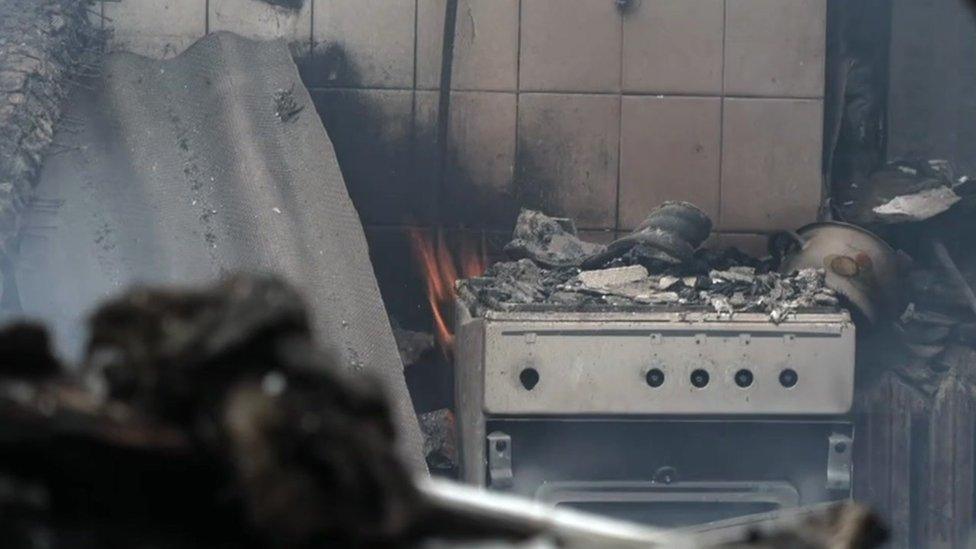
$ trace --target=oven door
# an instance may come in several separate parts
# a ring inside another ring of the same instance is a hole
[[[536,498],[557,506],[563,506],[624,520],[628,520],[660,527],[681,527],[798,507],[801,500],[797,488],[787,482],[769,481],[743,482],[682,482],[664,483],[637,481],[552,481],[543,483],[536,492]]]

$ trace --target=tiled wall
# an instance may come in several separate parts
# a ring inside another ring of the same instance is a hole
[[[637,226],[652,207],[669,198],[693,201],[712,215],[725,240],[754,249],[762,243],[756,234],[800,225],[815,218],[820,199],[826,0],[460,0],[457,24],[447,177],[443,187],[435,180],[437,147],[435,142],[444,0],[309,0],[298,14],[256,0],[104,0],[103,11],[120,45],[151,55],[173,55],[207,32],[229,30],[260,38],[287,37],[336,146],[350,191],[369,230],[408,224],[463,226],[507,232],[520,205],[575,218],[582,229],[621,232]]]

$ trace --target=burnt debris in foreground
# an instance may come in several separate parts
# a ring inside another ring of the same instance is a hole
[[[416,489],[394,446],[394,427],[386,400],[376,385],[343,376],[335,361],[314,347],[306,307],[293,289],[274,279],[241,277],[198,292],[137,289],[103,305],[92,318],[90,343],[79,374],[49,371],[52,359],[44,333],[33,327],[13,326],[0,336],[2,351],[32,358],[30,364],[3,363],[0,427],[0,506],[23,520],[4,520],[5,537],[29,548],[38,537],[50,539],[58,546],[155,546],[160,543],[188,546],[284,544],[293,547],[333,538],[357,545],[401,539],[418,512]]]

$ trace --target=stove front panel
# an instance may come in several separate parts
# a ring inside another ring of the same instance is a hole
[[[667,322],[610,320],[565,322],[528,319],[511,320],[496,318],[485,321],[483,362],[484,412],[491,415],[831,415],[848,413],[853,400],[855,328],[845,314],[814,316],[780,324],[740,320]]]

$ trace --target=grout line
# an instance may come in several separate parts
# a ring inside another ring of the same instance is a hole
[[[427,180],[421,184],[420,180],[422,176],[419,169],[419,163],[420,148],[418,144],[417,104],[418,98],[417,90],[418,82],[419,48],[419,18],[420,0],[415,0],[413,59],[413,85],[411,89],[410,147],[410,184],[418,188],[422,186],[428,192],[433,191],[431,181]],[[426,219],[431,219],[434,215],[432,211],[422,213]],[[426,208],[431,209],[431,202],[426,202]]]
[[[415,7],[414,20],[413,60],[412,89],[416,90],[418,86],[418,62],[419,48],[418,44],[419,40],[419,7],[420,0],[415,0],[414,3]]]
[[[457,30],[456,24],[460,0],[446,0],[445,5],[444,23],[442,33],[440,84],[438,95],[438,100],[436,137],[437,153],[436,187],[433,196],[435,218],[439,221],[444,210],[443,203],[446,197],[447,173],[448,165],[451,101]]]
[[[564,91],[553,90],[537,91],[526,91],[499,89],[455,89],[451,92],[478,93],[489,93],[525,95],[559,95],[582,96],[602,96],[647,97],[666,99],[671,98],[724,99],[743,100],[784,101],[823,101],[822,97],[798,97],[734,95],[714,94],[638,92],[624,92]],[[314,90],[367,90],[390,91],[420,91],[437,92],[440,88],[417,88],[401,86],[366,86],[345,85],[341,86],[312,86],[307,89]]]
[[[617,159],[616,187],[615,194],[614,227],[615,231],[620,231],[621,219],[620,211],[621,201],[622,148],[623,118],[623,95],[624,33],[624,23],[625,15],[618,9],[619,20],[620,24],[619,43],[619,51],[618,106],[617,120],[618,122]]]
[[[309,36],[309,43],[308,41],[309,49],[308,54],[309,58],[313,57],[314,53],[315,39],[315,12],[316,0],[309,0],[310,4],[310,13]]]
[[[210,35],[210,0],[205,0],[204,6],[205,12],[204,23],[205,21],[205,35]]]
[[[521,59],[522,57],[521,50],[522,22],[523,0],[516,0],[517,17],[516,18],[516,58],[515,69],[516,73],[515,90],[515,117],[514,140],[514,153],[512,169],[512,185],[513,191],[517,191],[519,176],[519,158],[520,146],[519,142],[520,112],[520,101],[521,95],[520,84]]]
[[[517,93],[518,90],[513,87],[502,87],[487,85],[483,87],[463,86],[456,86],[452,88],[452,92],[478,92],[501,93]],[[438,91],[438,88],[432,87],[418,87],[418,91]]]
[[[719,97],[719,127],[718,174],[718,197],[717,210],[716,214],[718,218],[716,224],[719,228],[724,226],[723,204],[724,194],[723,190],[724,172],[724,132],[725,114],[724,110],[725,104],[725,79],[726,57],[726,32],[728,24],[728,0],[723,0],[722,50],[721,55],[722,68],[721,69],[721,94]]]
[[[589,91],[549,89],[545,90],[521,90],[521,93],[529,95],[588,95],[611,96],[621,95],[625,97],[652,97],[665,98],[670,97],[693,98],[720,98],[724,97],[732,99],[780,101],[821,101],[825,98],[818,96],[769,96],[742,94],[726,95],[722,92],[716,93],[663,92],[657,91],[642,91],[638,92],[632,91],[623,92],[617,91]]]
[[[308,86],[307,89],[311,92],[347,91],[366,91],[389,92],[413,92],[414,88],[398,87],[387,87],[343,86]]]
[[[458,224],[453,225],[440,223],[388,223],[377,222],[363,224],[364,230],[393,231],[397,231],[414,228],[429,229],[435,229],[440,228],[447,231],[455,231],[475,233],[479,233],[484,232],[488,234],[499,233],[510,235],[512,231],[512,226],[493,226],[481,227],[465,226]],[[604,228],[580,227],[576,229],[581,232],[596,233],[613,233],[616,231],[612,228]],[[736,233],[738,234],[751,235],[756,233]],[[733,234],[724,231],[722,234]]]

